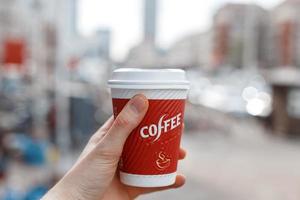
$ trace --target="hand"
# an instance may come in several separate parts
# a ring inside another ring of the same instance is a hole
[[[122,151],[126,139],[134,128],[140,123],[147,111],[148,107],[148,101],[144,95],[135,95],[127,104],[115,120],[112,117],[93,135],[76,163],[62,179],[41,199],[44,200],[115,200],[126,200],[133,199],[142,194],[154,192],[173,188],[177,188],[183,185],[186,179],[181,175],[176,176],[176,181],[172,186],[153,188],[144,188],[132,187],[124,185],[120,182],[117,171],[118,164]],[[180,152],[179,159],[183,159],[185,156],[185,151],[181,149]]]

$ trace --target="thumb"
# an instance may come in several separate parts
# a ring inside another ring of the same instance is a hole
[[[120,156],[125,142],[127,138],[133,129],[137,127],[144,117],[147,111],[149,105],[147,98],[143,95],[140,94],[133,97],[126,105],[116,118],[113,124],[101,142],[98,144],[102,153],[110,153],[116,156]]]

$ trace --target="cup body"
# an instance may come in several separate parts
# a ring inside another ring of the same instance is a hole
[[[127,185],[139,187],[159,187],[171,185],[175,182],[179,152],[181,138],[183,126],[185,102],[188,91],[187,87],[166,87],[166,83],[163,87],[151,86],[144,87],[133,85],[129,87],[111,87],[111,91],[114,117],[116,118],[128,101],[137,94],[142,94],[146,96],[149,102],[149,107],[145,116],[141,122],[131,133],[127,139],[123,149],[119,164],[120,178],[121,182]]]

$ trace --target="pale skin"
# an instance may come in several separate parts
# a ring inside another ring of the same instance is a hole
[[[144,95],[136,95],[129,101],[115,120],[111,117],[91,138],[77,161],[71,169],[67,173],[41,200],[128,200],[134,199],[140,195],[170,189],[178,188],[184,185],[185,181],[185,177],[177,174],[176,181],[173,185],[167,187],[147,188],[132,187],[124,185],[120,182],[117,171],[118,164],[124,144],[131,131],[140,123],[147,111],[148,107],[148,101]],[[180,148],[179,159],[184,159],[186,152]]]

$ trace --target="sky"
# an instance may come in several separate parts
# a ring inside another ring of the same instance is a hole
[[[143,0],[79,0],[79,5],[78,9],[79,19],[78,26],[82,35],[87,36],[91,35],[98,29],[109,28],[112,32],[112,57],[116,60],[120,61],[125,58],[130,48],[136,45],[142,40],[143,32]],[[158,0],[157,42],[160,47],[165,48],[170,47],[173,43],[182,38],[191,34],[207,30],[211,26],[212,17],[216,10],[222,5],[229,2],[248,3],[256,3],[267,9],[269,9],[283,1],[281,0],[213,0],[209,1],[203,0]]]

